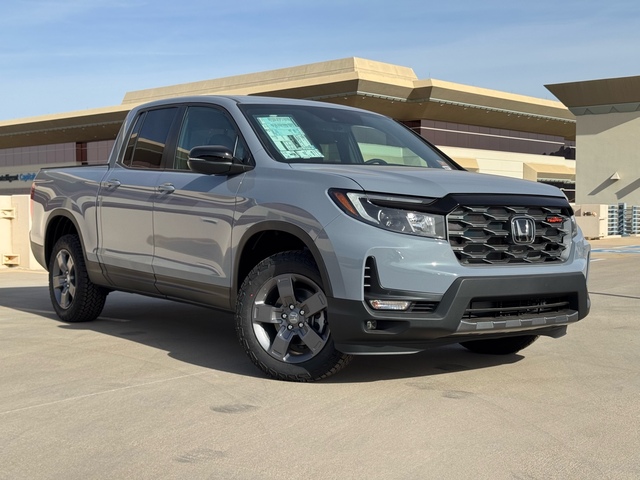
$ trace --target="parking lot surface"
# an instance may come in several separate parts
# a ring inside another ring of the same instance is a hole
[[[590,278],[592,313],[558,340],[543,338],[519,354],[504,357],[475,355],[456,345],[407,356],[357,357],[347,369],[326,381],[310,384],[285,383],[264,378],[245,356],[236,339],[231,315],[202,308],[122,293],[110,293],[103,315],[96,322],[69,325],[57,320],[49,303],[46,272],[0,270],[0,479],[468,479],[640,479],[640,289],[640,256],[634,253],[633,240],[594,241]]]

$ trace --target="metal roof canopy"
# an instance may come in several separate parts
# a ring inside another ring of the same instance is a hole
[[[0,149],[64,143],[85,142],[114,139],[130,108],[118,106],[99,109],[29,118],[11,122],[11,121],[0,122]]]
[[[602,79],[545,85],[545,87],[575,114],[579,115],[593,113],[608,113],[614,111],[635,111],[640,103],[640,76]]]

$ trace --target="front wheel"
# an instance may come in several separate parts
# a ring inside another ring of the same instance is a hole
[[[313,381],[325,378],[337,372],[348,364],[352,357],[336,350],[331,336],[327,314],[327,301],[317,267],[309,254],[297,251],[276,254],[260,262],[248,275],[239,291],[236,313],[236,330],[240,342],[255,365],[272,378],[293,381]]]
[[[73,235],[65,235],[58,240],[53,248],[49,264],[49,287],[51,302],[59,318],[66,322],[80,322],[93,320],[99,316],[104,306],[108,291],[93,284],[89,278],[87,272],[81,244],[77,236]]]
[[[492,339],[467,341],[461,343],[462,346],[475,353],[497,355],[507,355],[516,353],[532,344],[538,337],[537,335],[524,335],[522,336],[517,336]]]

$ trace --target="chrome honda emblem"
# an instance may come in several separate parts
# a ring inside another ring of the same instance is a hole
[[[514,216],[511,220],[511,231],[513,243],[521,245],[525,245],[532,244],[535,239],[535,221],[532,217],[524,216]]]

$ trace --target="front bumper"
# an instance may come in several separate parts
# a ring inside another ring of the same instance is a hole
[[[568,325],[582,319],[588,314],[590,305],[585,276],[580,272],[562,274],[480,277],[458,277],[440,298],[428,297],[427,301],[435,305],[431,313],[375,311],[363,301],[330,298],[328,305],[329,320],[334,341],[337,349],[345,353],[356,354],[377,354],[414,353],[433,346],[461,342],[465,340],[531,334],[558,337],[564,334]],[[515,304],[522,305],[520,309],[511,307]],[[546,309],[547,303],[556,307]],[[412,299],[420,301],[419,297],[414,295]],[[502,310],[500,305],[510,305]]]

